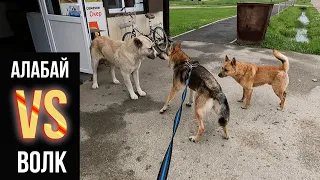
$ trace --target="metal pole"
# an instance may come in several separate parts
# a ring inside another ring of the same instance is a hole
[[[280,11],[280,1],[278,4],[278,15]]]
[[[165,27],[163,27],[168,36],[169,37],[170,37],[169,22],[169,0],[163,0],[163,23],[164,21],[163,26]]]

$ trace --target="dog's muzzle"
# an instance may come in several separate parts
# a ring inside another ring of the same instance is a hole
[[[155,50],[153,50],[151,54],[150,54],[146,56],[150,59],[156,59],[154,58],[158,57],[159,53]]]
[[[156,57],[155,53],[153,53],[147,56],[149,59],[155,59]]]
[[[223,78],[224,77],[221,72],[217,75],[221,78]]]
[[[164,52],[162,52],[158,54],[158,57],[163,60],[166,60],[165,56],[166,56],[168,55]]]

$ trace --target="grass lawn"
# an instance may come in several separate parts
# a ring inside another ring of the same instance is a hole
[[[295,4],[302,5],[312,5],[311,2],[311,0],[297,0]]]
[[[296,31],[296,27],[301,27],[301,23],[297,19],[301,14],[302,10],[298,7],[290,7],[285,10],[278,15],[271,18],[270,24],[268,28],[264,42],[262,43],[262,47],[273,49],[274,48],[281,50],[287,50],[299,52],[303,53],[314,54],[320,55],[320,14],[315,8],[311,7],[306,7],[306,15],[309,19],[310,22],[307,26],[309,42],[307,43],[295,42]]]
[[[244,0],[246,1],[240,0],[213,0],[203,1],[179,0],[173,0],[175,1],[170,0],[170,6],[236,6],[237,2],[254,2],[271,3],[276,3],[286,1],[288,0]]]
[[[198,8],[194,9],[171,9],[170,12],[170,35],[173,36],[177,35],[190,30],[199,28],[199,27],[212,22],[225,18],[236,15],[236,8],[220,8],[222,9],[214,8],[215,9],[207,8]]]

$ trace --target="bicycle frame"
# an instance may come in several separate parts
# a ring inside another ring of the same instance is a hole
[[[137,31],[140,35],[148,36],[146,37],[150,38],[153,42],[153,38],[152,35],[154,31],[155,28],[158,27],[159,24],[162,24],[160,23],[152,25],[152,23],[151,19],[147,20],[149,21],[149,33],[147,34],[144,33],[138,29],[135,23],[132,23],[131,28],[132,26],[132,31],[131,31],[133,36],[137,35],[136,34]],[[129,22],[133,22],[133,18],[134,19],[132,14],[130,14],[131,21]]]
[[[152,38],[152,36],[151,36],[153,31],[151,30],[153,30],[151,25],[151,21],[149,19],[149,22],[150,26],[149,24],[150,31],[149,29],[149,34],[146,34],[140,31],[135,24],[134,22],[131,27],[132,27],[132,34],[136,35],[135,31],[136,32],[137,32],[142,35],[146,36],[150,38]]]
[[[152,24],[152,20],[149,18],[148,17],[149,26],[149,30],[148,34],[143,33],[145,32],[140,31],[136,24],[135,20],[136,18],[136,14],[134,13],[128,13],[128,14],[130,17],[129,24],[130,22],[130,27],[132,28],[131,32],[129,30],[129,32],[125,33],[123,37],[121,38],[124,40],[128,34],[130,32],[130,34],[131,38],[136,37],[138,32],[139,35],[142,35],[147,37],[154,43],[158,46],[158,43],[163,41],[163,39],[165,43],[166,42],[165,37],[162,38],[161,34],[157,33],[156,30],[157,28],[161,28],[163,32],[164,31],[162,28],[161,23]],[[156,34],[160,36],[160,40],[157,36],[156,38]]]

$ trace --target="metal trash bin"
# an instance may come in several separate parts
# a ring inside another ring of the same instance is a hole
[[[273,3],[254,3],[241,2],[237,3],[237,43],[250,44],[260,44],[264,40],[266,31],[269,24],[270,17],[273,9]]]

